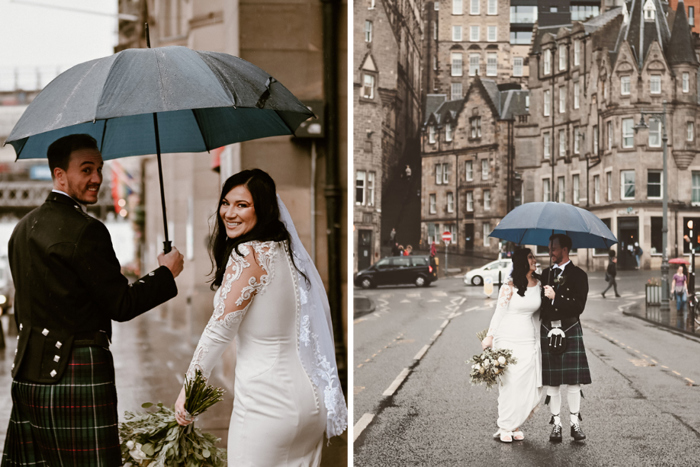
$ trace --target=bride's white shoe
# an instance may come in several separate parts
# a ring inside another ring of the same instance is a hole
[[[493,436],[493,438],[498,439],[502,442],[507,443],[511,443],[513,440],[513,434],[512,432],[502,431],[500,428]]]
[[[521,441],[524,439],[524,435],[522,431],[518,430],[513,432],[512,431],[512,436],[515,441]]]

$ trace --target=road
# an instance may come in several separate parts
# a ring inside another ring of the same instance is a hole
[[[512,465],[527,466],[700,465],[700,366],[698,362],[700,339],[656,326],[621,312],[643,298],[643,284],[636,278],[619,278],[621,299],[602,298],[599,293],[604,287],[603,273],[592,273],[589,280],[591,290],[582,322],[593,384],[585,386],[581,410],[587,442],[574,443],[565,429],[563,444],[549,444],[549,410],[544,406],[523,426],[525,441],[505,445],[490,437],[496,430],[497,392],[469,384],[467,359],[481,350],[475,334],[488,327],[496,300],[486,298],[481,288],[464,286],[460,278],[443,279],[427,288],[405,287],[355,291],[356,295],[366,296],[374,302],[376,311],[354,319],[354,464],[358,466],[463,465],[497,466]]]

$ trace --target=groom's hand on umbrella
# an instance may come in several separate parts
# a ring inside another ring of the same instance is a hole
[[[551,286],[547,285],[545,285],[544,288],[544,295],[548,298],[553,300],[555,298],[556,294],[554,290]]]
[[[177,250],[174,246],[171,251],[166,254],[162,252],[158,255],[158,264],[161,266],[165,266],[172,272],[174,279],[181,273],[184,267],[184,258],[182,254]]]

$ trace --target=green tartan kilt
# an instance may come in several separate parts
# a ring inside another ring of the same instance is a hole
[[[13,403],[2,459],[1,467],[37,465],[58,466],[122,466],[118,429],[117,397],[115,384],[113,360],[110,350],[99,347],[75,347],[72,352],[71,360],[63,376],[57,384],[37,384],[13,380],[11,391]]]
[[[576,322],[570,329],[566,330],[566,337],[567,345],[565,353],[557,355],[549,351],[547,334],[550,330],[542,324],[541,328],[542,376],[542,384],[546,386],[553,386],[583,384],[591,384],[591,378],[584,345],[582,330],[580,322]]]

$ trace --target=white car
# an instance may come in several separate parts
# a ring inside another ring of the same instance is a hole
[[[464,282],[466,285],[470,285],[480,286],[484,284],[485,278],[490,277],[495,285],[499,282],[499,270],[501,273],[501,281],[505,281],[511,267],[512,261],[509,259],[502,259],[491,262],[480,268],[474,269],[466,273],[464,277]]]

